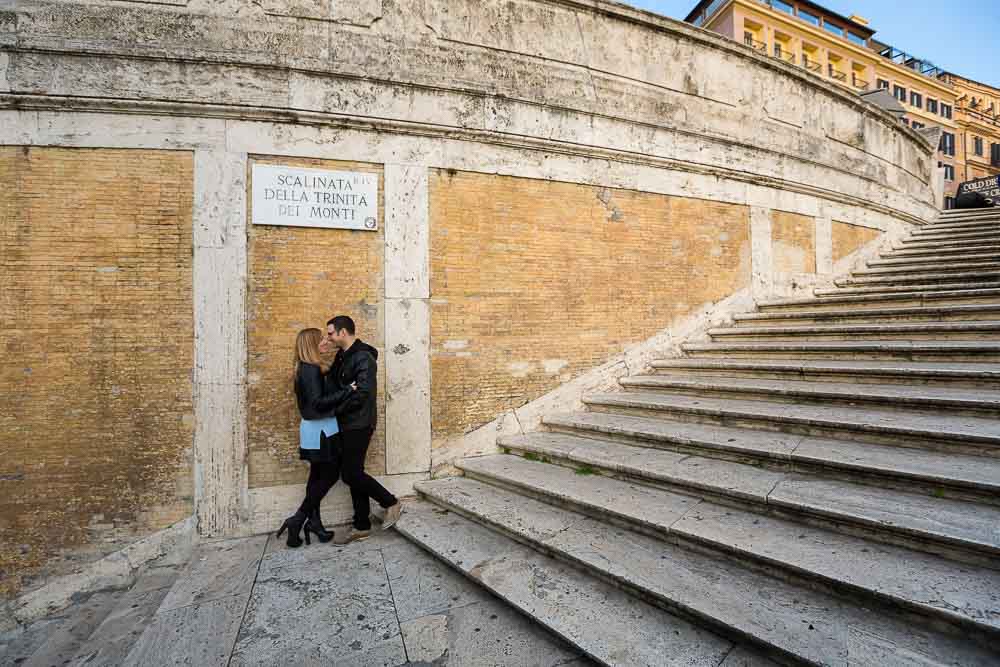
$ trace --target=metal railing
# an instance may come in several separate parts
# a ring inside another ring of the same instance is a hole
[[[985,123],[1000,127],[1000,115],[989,115],[983,112],[978,111],[967,106],[959,106],[956,112],[966,114]]]
[[[869,82],[859,78],[856,74],[852,73],[852,82],[855,87],[861,90],[867,90],[870,84]]]
[[[846,73],[836,70],[832,64],[828,65],[829,72],[829,76],[834,79],[840,81],[846,81],[847,78]]]
[[[819,62],[810,60],[807,55],[803,54],[802,59],[802,66],[806,69],[816,73],[820,73],[822,68]]]
[[[760,42],[748,37],[744,39],[744,44],[766,55],[767,51],[767,47],[766,43]]]
[[[782,60],[791,64],[795,64],[795,56],[792,52],[783,50],[779,45],[775,45],[774,54],[774,58]]]

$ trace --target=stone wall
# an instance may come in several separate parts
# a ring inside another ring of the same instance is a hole
[[[171,333],[171,368],[186,366],[190,403],[171,402],[168,416],[183,428],[145,469],[164,472],[151,489],[189,485],[200,535],[233,535],[268,530],[298,502],[304,469],[294,455],[294,413],[285,372],[295,331],[347,308],[382,352],[384,420],[370,464],[398,494],[458,456],[495,447],[496,434],[532,428],[543,411],[572,407],[586,389],[607,385],[740,307],[818,285],[862,251],[932,217],[932,146],[881,110],[803,70],[689,25],[600,0],[464,0],[312,2],[285,0],[182,0],[159,2],[96,0],[0,0],[0,146],[123,152],[144,157],[127,171],[98,159],[80,178],[103,188],[158,164],[160,154],[188,157],[187,175],[167,169],[179,194],[162,213],[193,197],[186,230],[182,218],[157,226],[157,233],[186,234],[192,253],[156,255],[174,271],[189,267],[188,305],[186,333]],[[380,233],[248,226],[250,166],[264,160],[286,164],[343,165],[382,173]],[[114,251],[151,248],[139,229],[120,232]],[[138,537],[175,515],[169,509],[152,522],[120,515]],[[346,498],[341,488],[327,502],[330,520],[345,519]],[[53,291],[23,316],[41,319],[60,300]],[[144,423],[136,411],[104,422],[129,431]],[[80,313],[104,312],[97,293],[81,293]],[[42,426],[15,432],[5,423],[3,439],[36,439]],[[2,520],[31,523],[24,504],[5,512]],[[85,255],[66,258],[67,272],[89,271]],[[74,444],[73,456],[104,469],[88,448]],[[185,493],[155,492],[156,501],[186,503]],[[0,199],[5,211],[31,210],[28,201]],[[341,276],[331,271],[345,255],[352,259]],[[524,339],[510,326],[515,317],[531,335]],[[181,306],[170,300],[163,312],[180,317]],[[77,550],[97,542],[82,532]],[[49,221],[31,222],[45,235]]]
[[[432,422],[436,444],[479,427],[602,364],[630,346],[642,342],[707,303],[712,303],[750,286],[749,210],[744,206],[551,181],[435,170],[430,178]]]
[[[0,592],[10,592],[46,570],[57,571],[86,552],[100,556],[149,531],[163,528],[190,515],[193,509],[191,451],[194,422],[192,388],[192,153],[177,151],[39,148],[0,147],[0,180],[4,189],[0,204],[0,378]]]

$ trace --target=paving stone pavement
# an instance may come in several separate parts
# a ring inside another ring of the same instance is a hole
[[[108,626],[118,631],[120,613],[135,615],[141,586],[112,598],[110,593],[92,597],[14,634],[0,635],[0,665],[173,665],[248,667],[334,665],[340,667],[453,666],[581,667],[595,664],[568,645],[394,531],[376,532],[370,539],[345,546],[317,543],[294,550],[268,535],[200,544],[187,567],[170,588],[160,591],[156,611],[142,609],[142,621],[129,627],[135,644],[122,648],[120,632],[96,632],[89,640],[67,641],[87,625],[95,606],[123,606],[110,612]],[[53,646],[52,637],[68,639]]]
[[[388,530],[362,542],[341,546],[316,544],[297,550],[288,550],[280,540],[268,540],[232,654],[230,665],[336,665],[340,666],[453,665],[581,666],[592,664],[552,635],[394,532]]]

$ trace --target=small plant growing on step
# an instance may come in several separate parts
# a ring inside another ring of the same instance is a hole
[[[597,474],[594,468],[588,465],[581,465],[575,469],[575,474],[583,476],[587,476]]]
[[[532,452],[526,452],[523,454],[523,458],[530,461],[541,461],[540,457],[536,454]]]

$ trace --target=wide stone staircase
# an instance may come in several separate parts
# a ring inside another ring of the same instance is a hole
[[[621,392],[586,396],[586,411],[546,416],[542,431],[501,439],[503,454],[461,460],[464,476],[423,482],[398,527],[405,535],[605,665],[659,665],[1000,665],[1000,211],[947,212],[860,270],[807,298],[760,303],[756,312],[738,315],[733,325],[709,331],[710,341],[683,345],[684,356],[655,362],[648,372],[621,380]]]

